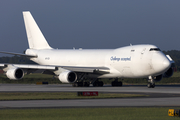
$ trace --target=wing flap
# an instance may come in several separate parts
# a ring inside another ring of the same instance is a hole
[[[106,74],[110,72],[110,69],[106,67],[82,67],[68,66],[60,66],[60,68],[68,69],[68,70],[76,72],[82,72],[93,73],[97,73]]]
[[[39,69],[50,70],[54,70],[57,68],[55,66],[41,65],[32,65],[18,64],[12,64],[15,66],[19,68],[26,69]]]

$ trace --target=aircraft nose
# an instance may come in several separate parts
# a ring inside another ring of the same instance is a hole
[[[153,60],[152,61],[153,67],[155,71],[161,73],[165,72],[170,68],[171,64],[168,58],[163,54],[157,54],[153,55]]]
[[[170,67],[171,65],[170,61],[166,58],[165,58],[162,64],[162,66],[166,69]]]

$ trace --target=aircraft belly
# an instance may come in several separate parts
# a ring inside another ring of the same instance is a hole
[[[111,73],[113,74],[100,74],[102,75],[98,74],[88,74],[88,76],[86,77],[93,78],[121,78],[123,77],[119,75],[121,74],[115,73]]]

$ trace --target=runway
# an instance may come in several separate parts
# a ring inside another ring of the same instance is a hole
[[[155,88],[147,88],[147,86],[143,85],[126,85],[122,87],[111,87],[110,85],[106,85],[103,87],[70,87],[72,86],[68,84],[50,85],[42,85],[28,84],[30,85],[24,84],[0,84],[0,92],[67,92],[88,91],[109,92],[123,93],[142,94],[149,95],[149,97],[135,98],[126,98],[104,99],[90,99],[68,100],[31,100],[9,101],[0,101],[0,108],[50,108],[54,108],[75,107],[167,107],[165,106],[174,107],[180,107],[180,86],[178,85],[166,85],[164,86],[160,85],[158,86],[157,84]]]

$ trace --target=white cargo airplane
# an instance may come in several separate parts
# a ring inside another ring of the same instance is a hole
[[[24,11],[23,14],[27,36],[29,45],[29,49],[26,50],[24,54],[8,52],[1,51],[1,53],[11,54],[15,55],[26,56],[32,60],[40,65],[20,64],[0,64],[0,67],[4,70],[5,74],[9,79],[16,80],[22,79],[24,75],[40,71],[44,74],[51,74],[55,76],[63,83],[70,83],[74,86],[89,86],[91,83],[94,86],[103,86],[103,82],[98,81],[98,79],[103,78],[112,78],[116,79],[112,82],[112,86],[122,86],[122,82],[118,82],[118,78],[148,78],[148,87],[151,88],[155,87],[155,81],[160,81],[164,77],[168,77],[172,76],[173,72],[171,65],[173,61],[167,54],[167,56],[162,53],[159,48],[153,45],[132,45],[115,49],[91,49],[72,49],[68,50],[58,49],[54,49],[50,47],[31,14],[29,11]]]

